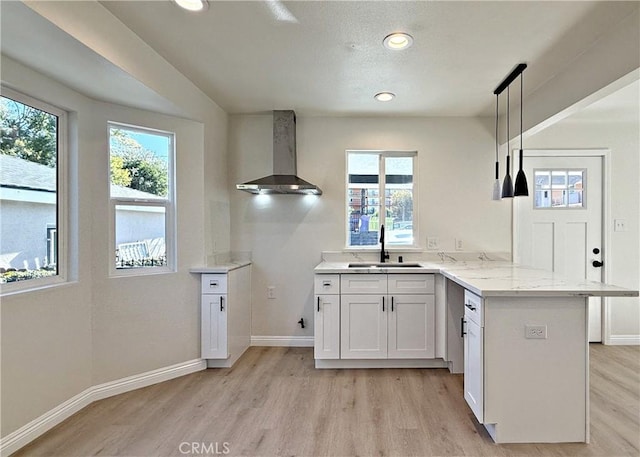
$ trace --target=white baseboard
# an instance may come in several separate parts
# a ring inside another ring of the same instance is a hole
[[[640,345],[640,335],[611,335],[604,343],[607,345]]]
[[[314,347],[314,336],[251,336],[251,346],[274,346],[297,347]]]
[[[40,436],[83,408],[95,401],[172,379],[206,369],[206,361],[199,359],[185,362],[94,386],[89,388],[47,412],[15,431],[0,440],[0,456],[8,456]]]

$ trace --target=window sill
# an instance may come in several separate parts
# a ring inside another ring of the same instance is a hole
[[[79,281],[69,281],[58,277],[56,278],[45,281],[30,280],[4,284],[0,285],[0,297],[4,298],[27,293],[33,293],[41,291],[67,287],[70,286],[77,285]],[[37,284],[32,282],[33,281],[37,281]]]
[[[168,267],[141,267],[139,268],[134,268],[116,269],[111,271],[109,277],[111,279],[126,278],[146,276],[162,275],[173,274],[177,272],[175,269]]]

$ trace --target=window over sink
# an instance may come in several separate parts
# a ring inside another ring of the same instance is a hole
[[[380,246],[380,226],[385,225],[385,247],[414,247],[416,238],[414,223],[416,216],[415,194],[416,182],[414,173],[417,151],[357,151],[349,150],[347,154],[347,207],[346,247],[351,248],[374,248]]]

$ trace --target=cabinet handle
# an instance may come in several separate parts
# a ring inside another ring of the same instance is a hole
[[[317,312],[320,312],[320,298],[318,295],[317,302]]]
[[[385,312],[385,298],[386,297],[382,296],[382,311]]]
[[[464,305],[472,311],[475,311],[476,309],[477,308],[473,306],[469,303],[467,303]]]
[[[463,316],[461,319],[461,338],[463,338],[466,333],[464,330],[464,327],[465,321]]]
[[[393,313],[394,309],[394,298],[392,295],[391,300],[391,310]]]
[[[220,311],[223,311],[224,310],[224,306],[223,301],[224,301],[224,297],[221,296],[220,299]]]

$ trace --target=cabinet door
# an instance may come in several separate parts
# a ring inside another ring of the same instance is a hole
[[[483,345],[483,328],[473,321],[466,318],[464,324],[466,333],[464,339],[464,397],[480,423],[483,423],[484,403],[484,368]]]
[[[387,321],[388,301],[384,295],[341,295],[341,359],[375,359],[387,357]]]
[[[314,355],[315,359],[340,359],[340,295],[316,295],[315,300],[314,335]]]
[[[227,320],[228,312],[227,295],[202,295],[201,344],[202,358],[209,359],[224,359],[228,358],[227,338]]]
[[[414,359],[435,358],[435,300],[434,295],[391,295],[389,298],[390,304],[388,318],[388,335],[389,339],[388,346],[388,357],[395,359],[409,358]]]

